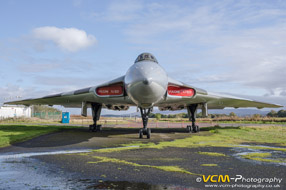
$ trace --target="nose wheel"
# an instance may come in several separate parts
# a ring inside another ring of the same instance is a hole
[[[144,135],[148,136],[147,137],[147,139],[150,139],[151,135],[151,129],[149,128],[147,128],[148,118],[151,111],[151,108],[147,109],[143,108],[140,108],[141,115],[143,124],[143,128],[139,130],[139,138],[143,138]]]
[[[151,129],[149,128],[145,129],[147,130],[143,129],[140,129],[139,132],[139,138],[143,138],[143,135],[146,135],[148,140],[149,138],[150,140],[151,134]]]
[[[187,132],[192,133],[196,133],[200,131],[200,129],[198,125],[187,125]]]

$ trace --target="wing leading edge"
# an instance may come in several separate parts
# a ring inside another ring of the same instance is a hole
[[[207,104],[207,109],[224,109],[225,107],[242,108],[252,107],[260,109],[263,108],[276,108],[283,107],[282,105],[274,104],[267,103],[253,100],[244,98],[221,94],[210,93],[205,90],[198,88],[189,85],[168,77],[169,86],[175,85],[183,90],[188,89],[193,89],[195,92],[195,94],[191,96],[181,96],[180,92],[176,97],[168,91],[167,96],[165,101],[158,104],[159,110],[178,110],[185,109],[189,105],[194,104],[198,104],[200,108]]]
[[[276,108],[283,107],[282,105],[267,103],[249,99],[238,97],[227,95],[222,94],[208,93],[208,95],[200,95],[199,94],[198,99],[205,100],[208,105],[209,109],[222,109],[226,107],[241,108],[254,107],[259,109],[266,108]]]
[[[87,103],[87,106],[90,107],[89,103],[101,103],[105,107],[109,109],[120,110],[126,110],[134,103],[126,96],[123,85],[125,75],[120,77],[103,84],[96,86],[90,87],[68,92],[65,92],[57,94],[45,96],[40,98],[30,99],[26,99],[17,101],[5,102],[5,104],[18,105],[27,105],[25,106],[34,105],[61,105],[66,107],[77,108],[82,107],[83,103]]]

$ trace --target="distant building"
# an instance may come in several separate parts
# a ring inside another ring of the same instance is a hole
[[[31,107],[21,106],[4,106],[0,107],[0,119],[8,118],[13,117],[31,117],[32,113],[32,109]]]

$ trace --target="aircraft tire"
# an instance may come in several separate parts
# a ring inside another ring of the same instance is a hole
[[[194,126],[191,126],[192,131],[191,129],[192,133],[196,133],[197,132],[197,128],[195,124]]]
[[[196,132],[199,132],[200,130],[200,128],[197,124],[196,126]]]
[[[189,125],[187,125],[187,132],[190,133],[191,133],[192,129],[193,128]]]
[[[141,128],[139,131],[139,138],[142,139],[143,137],[143,130]]]
[[[97,127],[95,125],[91,125],[90,124],[89,129],[91,132],[96,132],[97,131]]]
[[[147,130],[147,139],[150,139],[151,135],[151,129],[149,127]]]
[[[102,125],[97,125],[96,127],[96,131],[102,131]]]
[[[193,133],[194,133],[194,127],[192,126],[190,126],[190,132]]]

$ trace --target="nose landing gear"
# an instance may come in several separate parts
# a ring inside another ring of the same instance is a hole
[[[143,128],[139,130],[139,138],[143,138],[143,135],[146,135],[149,140],[151,136],[151,129],[149,128],[147,128],[148,118],[151,111],[151,108],[145,109],[147,108],[140,108],[141,115],[143,124]]]

